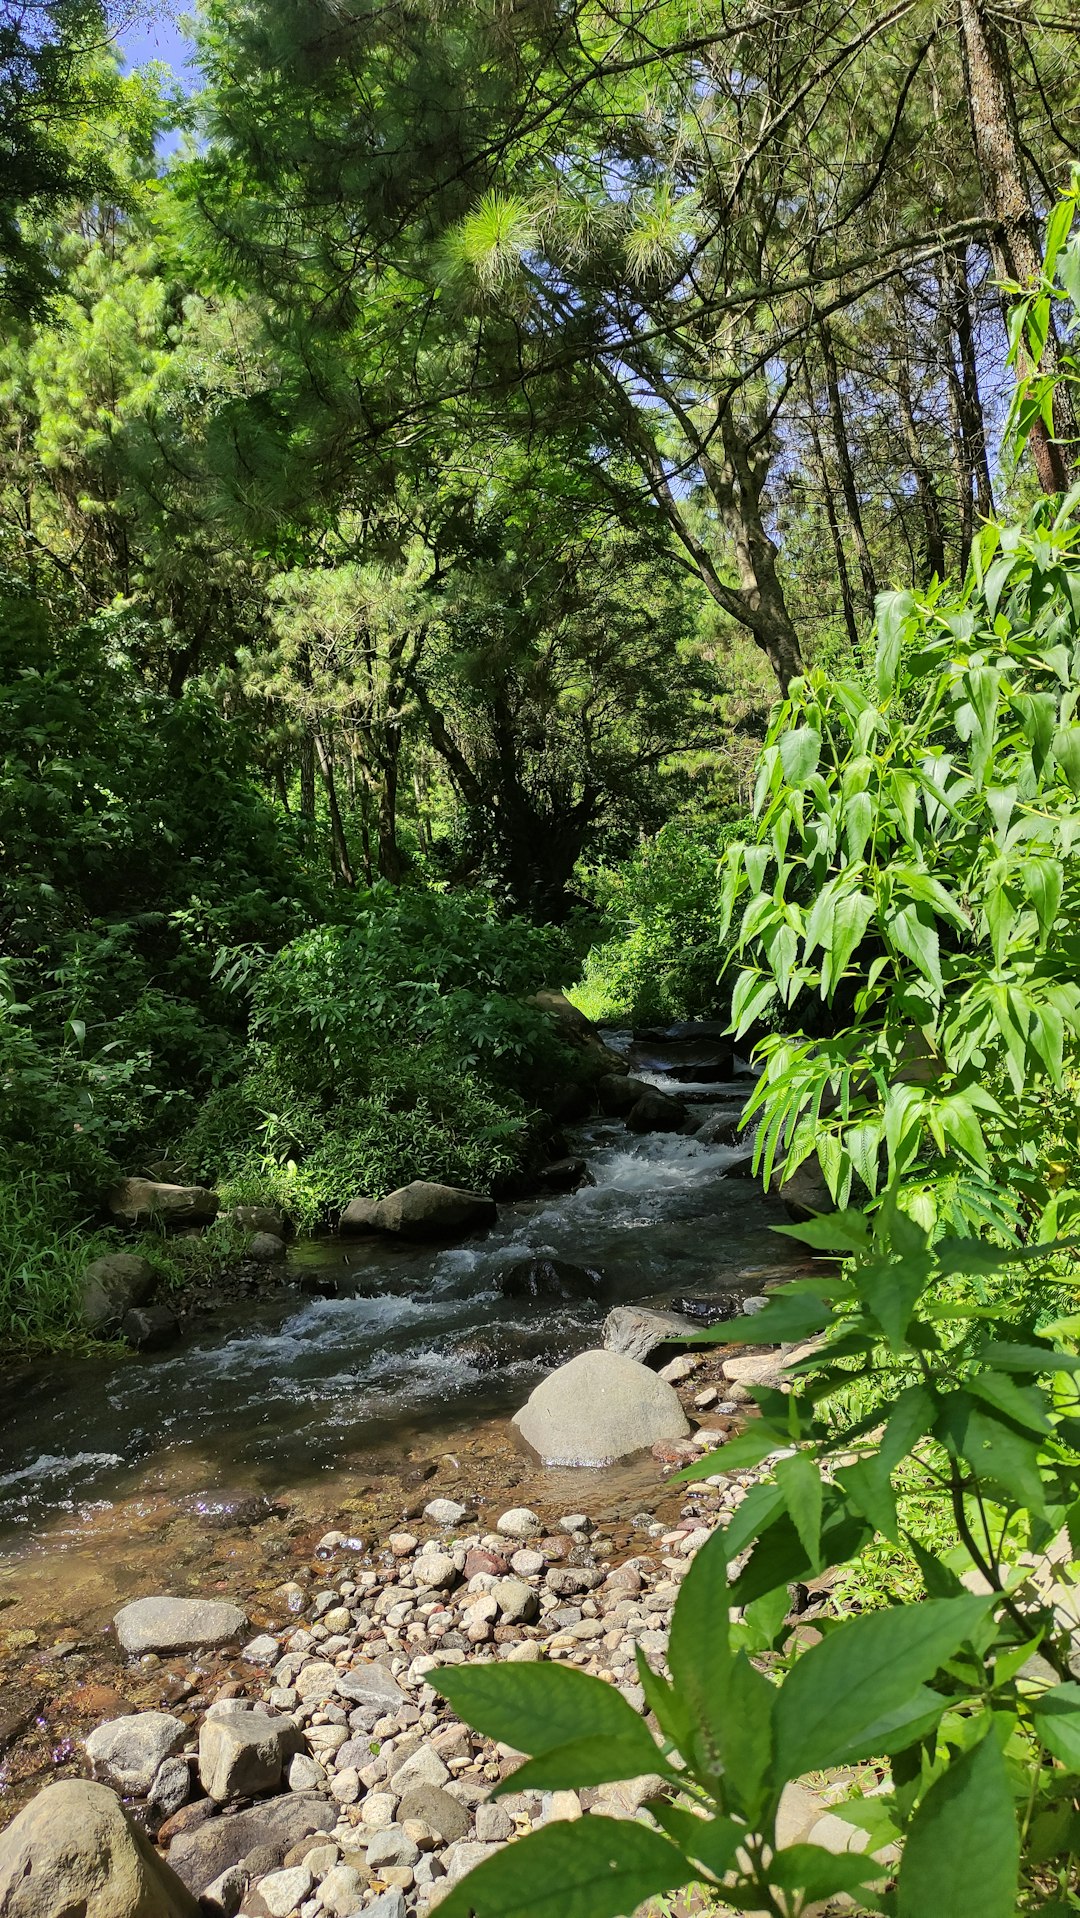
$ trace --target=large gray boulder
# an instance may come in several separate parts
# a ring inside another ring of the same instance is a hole
[[[287,1851],[312,1833],[330,1831],[337,1821],[339,1807],[316,1796],[287,1793],[240,1812],[212,1818],[191,1831],[179,1833],[170,1841],[168,1863],[191,1891],[199,1895],[223,1873],[257,1850],[273,1863],[263,1866],[264,1871],[280,1865]],[[144,1918],[161,1918],[157,1912]]]
[[[256,1708],[231,1711],[226,1715],[206,1717],[199,1736],[199,1779],[207,1795],[218,1803],[275,1789],[280,1783],[285,1758],[296,1751],[300,1741],[293,1721],[271,1716]]]
[[[143,1178],[134,1177],[121,1180],[107,1195],[108,1210],[117,1222],[132,1227],[162,1227],[168,1231],[202,1227],[212,1223],[220,1206],[217,1195],[202,1186],[185,1186]]]
[[[83,1322],[89,1331],[98,1332],[118,1324],[126,1312],[145,1303],[152,1295],[157,1279],[156,1271],[149,1261],[137,1255],[120,1252],[106,1255],[90,1263],[84,1270],[80,1283],[80,1309]]]
[[[193,1894],[156,1855],[148,1837],[128,1819],[115,1794],[102,1784],[69,1779],[46,1786],[0,1835],[0,1910],[5,1918],[200,1918]]]
[[[690,1429],[675,1390],[646,1367],[622,1354],[606,1351],[588,1351],[568,1362],[541,1382],[512,1422],[523,1440],[547,1464],[600,1466],[647,1449],[659,1442],[685,1437]]]
[[[613,1308],[603,1324],[603,1345],[605,1350],[622,1354],[642,1364],[658,1348],[664,1345],[681,1344],[696,1336],[697,1328],[686,1318],[672,1312],[659,1311],[631,1305]]]
[[[97,1727],[85,1740],[84,1746],[94,1777],[127,1795],[144,1796],[149,1793],[161,1763],[180,1748],[186,1736],[186,1728],[181,1720],[166,1712],[150,1710],[119,1717]]]
[[[340,1229],[343,1233],[374,1232],[395,1234],[408,1239],[428,1240],[448,1239],[492,1223],[498,1213],[494,1201],[488,1196],[445,1185],[419,1180],[393,1192],[380,1202],[358,1197],[341,1214]]]
[[[121,1649],[130,1655],[157,1652],[185,1651],[237,1642],[248,1627],[246,1616],[236,1605],[222,1601],[154,1596],[130,1602],[115,1615],[113,1623]]]

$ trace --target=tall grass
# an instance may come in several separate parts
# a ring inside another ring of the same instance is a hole
[[[71,1195],[63,1180],[23,1172],[11,1179],[0,1179],[0,1346],[46,1346],[51,1350],[80,1347],[89,1342],[79,1312],[80,1276],[87,1263],[108,1247],[71,1222]]]

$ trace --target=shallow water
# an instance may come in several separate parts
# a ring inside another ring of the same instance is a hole
[[[402,1477],[418,1467],[461,1478],[481,1504],[518,1485],[532,1503],[600,1499],[629,1513],[661,1481],[651,1459],[607,1474],[550,1474],[517,1453],[506,1421],[546,1370],[598,1341],[600,1322],[615,1303],[754,1291],[798,1260],[794,1246],[768,1230],[784,1215],[753,1183],[724,1176],[739,1151],[679,1135],[630,1136],[619,1121],[596,1120],[573,1134],[572,1151],[586,1157],[594,1183],[572,1194],[505,1204],[488,1234],[449,1249],[368,1240],[313,1239],[290,1247],[287,1283],[262,1300],[219,1313],[165,1353],[49,1363],[30,1370],[0,1408],[0,1607],[15,1599],[20,1613],[89,1618],[122,1593],[148,1589],[180,1563],[230,1551],[256,1572],[251,1536],[238,1507],[253,1495],[287,1499],[292,1531],[350,1506],[364,1506],[378,1526],[380,1496],[402,1510]],[[507,1298],[499,1282],[511,1265],[535,1258],[556,1258],[600,1273],[597,1288],[569,1301]],[[745,1097],[746,1081],[687,1086],[713,1110],[730,1110]],[[308,1296],[298,1288],[316,1279],[337,1295]],[[658,1056],[655,1079],[672,1090],[671,1071]]]

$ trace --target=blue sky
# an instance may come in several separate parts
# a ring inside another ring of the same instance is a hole
[[[178,23],[190,9],[190,0],[146,0],[146,5],[135,0],[116,36],[117,44],[128,66],[134,68],[156,59],[166,64],[187,88],[197,85],[198,77],[190,65],[191,43]]]

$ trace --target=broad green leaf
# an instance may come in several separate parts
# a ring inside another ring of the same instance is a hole
[[[1045,1510],[1046,1494],[1039,1468],[1040,1443],[992,1413],[981,1409],[966,1392],[955,1392],[943,1401],[943,1411],[935,1429],[938,1436],[969,1464],[979,1479],[1001,1489],[1018,1504],[1036,1512]]]
[[[444,1918],[625,1918],[646,1900],[682,1886],[688,1877],[685,1857],[669,1840],[636,1820],[622,1821],[594,1815],[579,1821],[545,1826],[484,1861],[455,1886],[439,1906]]]
[[[689,1701],[696,1723],[711,1744],[724,1703],[731,1662],[726,1538],[723,1530],[717,1530],[696,1556],[682,1585],[672,1617],[668,1649],[668,1663],[672,1681],[679,1695]]]
[[[909,590],[879,593],[876,603],[877,639],[876,658],[876,678],[879,697],[884,700],[893,692],[899,668],[905,631],[916,607],[914,596]]]
[[[785,1504],[809,1560],[815,1561],[819,1555],[823,1504],[823,1488],[820,1467],[807,1451],[798,1451],[791,1456],[780,1461],[776,1467],[774,1476],[784,1495]]]
[[[1047,1347],[1017,1343],[996,1341],[987,1344],[978,1355],[983,1362],[999,1370],[1016,1373],[1043,1374],[1080,1371],[1080,1355],[1068,1353]]]
[[[1036,1732],[1044,1746],[1072,1772],[1080,1774],[1080,1684],[1066,1682],[1055,1686],[1032,1701],[1031,1708]]]
[[[924,904],[910,904],[887,917],[886,934],[891,945],[904,957],[910,960],[939,993],[943,990],[937,926],[931,909]]]
[[[818,1901],[830,1898],[841,1892],[850,1892],[885,1877],[887,1868],[876,1864],[873,1859],[849,1852],[837,1853],[809,1843],[801,1843],[784,1848],[774,1855],[769,1867],[769,1884],[788,1891],[801,1891],[806,1901]]]
[[[890,1469],[878,1452],[838,1469],[834,1475],[855,1508],[884,1536],[897,1544],[901,1542],[895,1495],[892,1490]]]
[[[818,1250],[845,1252],[856,1252],[864,1250],[870,1240],[870,1230],[863,1211],[850,1208],[836,1213],[820,1214],[804,1222],[772,1226],[772,1230],[778,1234],[789,1236]]]
[[[779,741],[780,759],[787,782],[794,787],[805,787],[818,765],[822,743],[820,733],[807,725],[782,734]]]
[[[745,1828],[727,1817],[703,1817],[683,1808],[654,1799],[648,1806],[650,1814],[668,1836],[674,1840],[686,1858],[697,1862],[716,1878],[722,1878],[731,1866],[739,1846],[745,1836]]]
[[[573,1739],[526,1761],[519,1769],[497,1786],[495,1794],[532,1790],[544,1791],[582,1788],[656,1772],[667,1772],[668,1766],[642,1719],[635,1714],[637,1726],[635,1734],[603,1735]]]
[[[855,1270],[854,1283],[867,1308],[881,1327],[893,1352],[899,1351],[904,1344],[915,1308],[934,1272],[934,1261],[929,1253],[896,1260],[877,1260]]]
[[[1019,1386],[1011,1376],[991,1371],[975,1371],[965,1380],[967,1391],[984,1401],[1019,1425],[1039,1435],[1047,1435],[1052,1431],[1043,1394],[1036,1389]]]
[[[916,1811],[907,1838],[900,1867],[897,1896],[898,1918],[928,1918],[932,1912],[951,1918],[1016,1918],[1019,1844],[1012,1792],[1001,1752],[992,1731],[951,1765],[946,1773],[933,1784]]]
[[[775,1712],[777,1759],[785,1778],[874,1755],[875,1746],[866,1742],[868,1731],[908,1705],[914,1692],[944,1664],[985,1617],[992,1601],[981,1596],[927,1601],[917,1606],[865,1614],[847,1621],[802,1655],[781,1686]]]
[[[441,1669],[428,1674],[432,1687],[446,1697],[461,1718],[488,1737],[535,1756],[571,1741],[588,1737],[635,1738],[643,1722],[616,1688],[569,1666],[500,1664]]]

